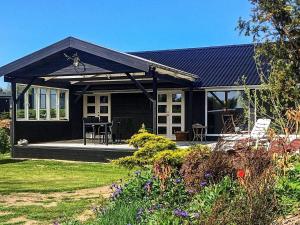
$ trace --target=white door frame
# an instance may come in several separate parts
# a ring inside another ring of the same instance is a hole
[[[111,122],[111,94],[109,93],[102,93],[104,94],[98,93],[94,93],[96,94],[84,94],[83,97],[83,116],[85,117],[92,116],[97,117],[106,116],[108,117],[108,121]],[[101,113],[100,110],[100,106],[107,106],[108,108],[108,113]],[[88,96],[95,96],[95,103],[88,103],[87,100]],[[100,97],[103,96],[107,96],[108,98],[108,103],[101,103],[100,101]],[[95,108],[95,113],[88,113],[87,111],[87,107],[90,106],[94,106]]]
[[[160,90],[162,91],[158,91],[158,95],[161,94],[166,94],[167,98],[167,102],[157,102],[157,128],[159,132],[159,127],[165,127],[166,129],[166,136],[171,139],[175,139],[175,135],[173,134],[172,133],[173,127],[178,127],[182,131],[186,130],[185,129],[185,92],[181,90]],[[172,99],[172,94],[181,94],[181,102],[173,102]],[[181,111],[180,113],[176,113],[172,112],[172,106],[174,105],[180,105],[181,107]],[[172,118],[173,120],[173,116],[180,116],[181,118],[181,123],[173,123]],[[159,106],[161,105],[166,105],[166,111],[165,113],[159,112]],[[160,115],[162,117],[166,117],[166,122],[164,123],[159,123],[159,119]]]

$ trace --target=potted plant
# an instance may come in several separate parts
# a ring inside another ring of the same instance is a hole
[[[188,136],[189,132],[181,131],[177,131],[175,132],[176,140],[177,141],[187,141],[188,140]]]

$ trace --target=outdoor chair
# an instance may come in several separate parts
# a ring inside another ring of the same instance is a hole
[[[89,125],[91,126],[86,126],[85,131],[85,133],[92,133],[92,138],[91,138],[94,144],[95,138],[96,140],[96,135],[97,127],[94,125]],[[83,123],[94,123],[99,122],[99,118],[97,117],[86,117],[84,118],[83,119]]]
[[[192,125],[193,135],[193,141],[198,141],[200,138],[201,143],[203,141],[203,137],[204,138],[206,142],[206,138],[205,131],[206,127],[203,125],[199,123],[194,124]]]
[[[103,124],[103,126],[99,126],[98,128],[98,132],[97,132],[99,136],[99,141],[101,144],[101,139],[103,144],[105,141],[105,128]],[[112,124],[107,127],[108,136],[108,140],[111,140],[109,139],[113,140],[112,134],[113,124],[114,126],[114,121],[113,121],[110,123]]]
[[[227,143],[226,148],[226,149],[230,148],[231,149],[238,146],[238,142],[247,142],[248,145],[255,143],[256,148],[257,147],[259,143],[266,144],[268,145],[267,132],[269,128],[271,121],[270,119],[258,119],[255,124],[250,134],[246,131],[242,131],[238,134],[236,134],[232,136],[223,138],[223,140]]]

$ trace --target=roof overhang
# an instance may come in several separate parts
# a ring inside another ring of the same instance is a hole
[[[196,75],[174,68],[149,60],[126,53],[119,52],[80,40],[72,37],[69,37],[65,39],[17,60],[4,66],[0,67],[0,75],[4,76],[9,79],[19,78],[23,79],[42,78],[46,81],[51,80],[57,80],[67,82],[74,84],[81,82],[91,82],[91,80],[97,81],[98,80],[109,82],[113,80],[121,80],[127,80],[126,73],[129,73],[141,79],[149,79],[151,75],[150,71],[156,70],[155,71],[161,78],[169,77],[190,82],[194,82],[197,77]],[[87,69],[79,72],[74,69],[72,63],[65,58],[66,53],[71,54],[76,53],[80,58]]]

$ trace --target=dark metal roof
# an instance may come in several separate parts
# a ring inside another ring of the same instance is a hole
[[[83,59],[83,64],[85,62],[86,70],[80,74],[108,74],[132,72],[149,72],[150,68],[153,67],[160,70],[167,75],[182,79],[186,79],[194,82],[197,76],[165,65],[132,55],[105,48],[91,43],[83,41],[73,37],[69,37],[21,58],[1,67],[0,68],[0,76],[2,75],[14,77],[38,77],[45,76],[68,75],[72,75],[76,74],[72,65],[71,62],[67,61],[64,53],[73,54],[75,53],[79,55],[80,59]]]
[[[198,75],[198,78],[194,86],[201,87],[230,86],[234,86],[240,80],[242,76],[247,76],[247,85],[257,85],[260,81],[256,68],[254,58],[254,46],[251,44],[244,44],[242,45],[235,45],[211,47],[194,48],[182,49],[166,50],[135,52],[128,53],[147,59],[181,70]]]

